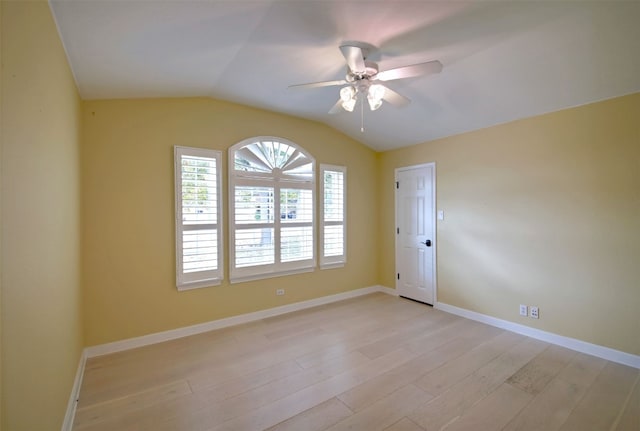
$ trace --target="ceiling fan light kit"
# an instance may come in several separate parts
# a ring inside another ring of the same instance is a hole
[[[372,111],[379,109],[382,105],[383,100],[385,93],[385,87],[378,84],[373,84],[371,85],[360,85],[356,87],[352,85],[344,87],[340,91],[340,105],[346,112],[352,112],[357,102],[359,96],[364,98],[366,96],[369,106]]]

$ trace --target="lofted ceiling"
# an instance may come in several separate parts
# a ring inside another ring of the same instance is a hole
[[[232,1],[151,0],[143,1],[49,0],[82,98],[93,99],[205,96],[235,102],[322,122],[379,151],[402,147],[539,114],[640,91],[640,1],[387,1],[287,0]],[[373,45],[367,59],[378,61],[381,70],[438,59],[444,66],[440,74],[387,82],[389,87],[412,100],[410,105],[399,109],[386,103],[377,111],[364,110],[364,133],[359,111],[327,114],[338,98],[340,86],[290,91],[288,85],[344,78],[347,69],[339,46],[347,41]]]

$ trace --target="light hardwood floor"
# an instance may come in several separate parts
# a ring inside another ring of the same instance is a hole
[[[461,430],[514,430],[640,431],[640,370],[624,366],[441,312],[421,304],[383,294],[374,294],[221,330],[92,359],[87,362],[74,425],[74,431],[122,430],[153,431],[287,430],[298,431],[341,430],[386,431]]]

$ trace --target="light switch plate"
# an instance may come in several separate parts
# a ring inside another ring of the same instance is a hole
[[[444,211],[442,210],[438,210],[437,213],[437,219],[440,220],[444,220]]]
[[[519,307],[519,314],[526,317],[528,314],[528,306],[526,305],[521,304]]]

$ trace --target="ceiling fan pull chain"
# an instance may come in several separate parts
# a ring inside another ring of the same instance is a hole
[[[364,133],[364,97],[361,96],[360,98],[361,104],[361,133]]]

